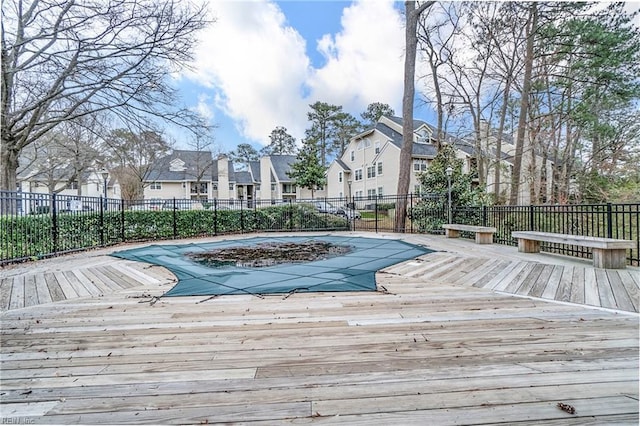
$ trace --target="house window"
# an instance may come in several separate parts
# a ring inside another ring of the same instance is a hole
[[[78,188],[78,182],[76,181],[72,181],[67,184],[67,189],[77,190]]]
[[[421,194],[421,185],[415,185],[414,188],[414,194],[419,195]]]
[[[382,166],[382,162],[378,162],[377,165],[377,173],[378,175],[382,175],[383,171],[381,170],[383,170]]]
[[[212,189],[213,191],[217,191],[218,189],[218,185],[217,183],[213,183],[212,185]]]
[[[428,164],[427,160],[421,159],[419,160],[414,160],[413,165],[414,172],[418,172],[425,171],[427,170]]]
[[[372,200],[376,198],[376,190],[374,189],[368,189],[367,192],[367,199]]]
[[[273,183],[271,185],[271,191],[276,191],[276,185],[277,184]]]
[[[340,172],[338,174],[338,180],[341,184],[343,181],[343,174],[344,173]]]
[[[208,191],[208,183],[206,182],[199,182],[201,183],[196,182],[192,182],[190,185],[190,192],[194,194],[206,194]]]
[[[161,182],[152,182],[150,185],[150,190],[160,190],[162,189],[162,185]]]
[[[260,184],[256,184],[255,186],[255,190],[258,191],[260,191],[261,187],[260,188]]]
[[[350,153],[350,161],[353,162],[355,161],[355,151],[351,150]]]
[[[371,147],[371,140],[367,139],[365,139],[364,143],[364,147],[367,148]]]
[[[363,198],[363,191],[357,191],[355,192],[355,196],[358,200],[359,199]]]
[[[425,128],[423,128],[418,132],[417,143],[421,143],[424,144],[429,143],[430,139],[430,132]]]
[[[355,172],[355,181],[359,181],[363,179],[363,173],[362,169],[356,169]]]
[[[381,143],[377,142],[375,144],[375,154],[379,154],[380,152],[380,144]]]
[[[296,185],[294,184],[290,184],[286,183],[284,184],[283,185],[283,193],[286,194],[295,194],[296,192]]]
[[[374,165],[367,167],[367,178],[374,178],[376,175],[376,166]]]
[[[382,198],[383,196],[383,187],[378,187],[378,198]]]
[[[229,189],[230,191],[234,190],[235,186],[233,183],[230,183],[229,185]]]

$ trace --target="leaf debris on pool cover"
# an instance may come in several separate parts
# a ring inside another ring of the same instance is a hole
[[[186,253],[186,256],[206,266],[219,267],[230,265],[241,267],[257,268],[286,263],[299,263],[325,259],[345,254],[351,251],[351,246],[337,245],[327,242],[314,240],[299,242],[271,242],[259,243],[254,246],[240,246],[224,248],[217,248],[206,251],[190,253]]]
[[[295,236],[293,237],[261,237],[194,244],[170,245],[152,245],[140,248],[115,252],[111,255],[116,257],[145,262],[165,267],[177,276],[179,282],[164,296],[228,295],[235,294],[284,294],[292,292],[376,291],[375,272],[384,268],[433,251],[423,247],[397,240],[359,237],[321,236],[307,237]],[[186,253],[200,253],[229,247],[254,247],[260,244],[289,243],[303,243],[306,242],[321,242],[351,247],[350,252],[334,257],[303,263],[280,264],[256,269],[231,265],[219,268],[205,266],[187,257]]]

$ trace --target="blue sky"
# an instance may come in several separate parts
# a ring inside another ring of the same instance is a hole
[[[240,143],[250,143],[258,149],[268,143],[268,134],[277,126],[284,126],[298,141],[304,134],[308,105],[318,101],[340,105],[357,118],[370,102],[388,102],[400,116],[402,94],[404,38],[402,3],[382,0],[344,1],[323,1],[217,0],[209,3],[212,15],[217,21],[203,32],[192,71],[181,74],[176,81],[186,104],[198,111],[216,126],[214,150],[225,152],[232,150]],[[185,147],[189,141],[182,140],[183,134],[173,135],[177,146]],[[428,119],[430,113],[420,106],[415,116]]]

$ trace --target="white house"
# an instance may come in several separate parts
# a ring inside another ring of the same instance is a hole
[[[402,139],[402,118],[382,116],[374,126],[352,138],[343,155],[332,162],[327,172],[327,196],[331,198],[336,197],[355,197],[361,199],[372,199],[386,195],[396,195],[397,190]],[[409,192],[416,194],[429,192],[429,188],[422,188],[418,177],[419,173],[425,171],[437,154],[437,146],[435,138],[436,128],[420,120],[414,120],[411,172]],[[539,181],[541,157],[530,149],[525,151],[523,162],[523,175],[519,203],[526,204],[530,203],[531,185]],[[456,156],[464,161],[463,171],[467,173],[476,169],[476,151],[472,142],[446,134],[443,142],[453,146],[456,151]],[[499,165],[502,175],[501,191],[507,191],[512,168],[512,139],[506,137]],[[490,153],[492,141],[488,131],[485,136],[483,149]],[[493,191],[493,168],[490,168],[487,180],[487,190]],[[544,180],[544,190],[551,190],[551,182]],[[537,169],[530,165],[539,164]],[[497,167],[494,160],[491,167]],[[546,170],[551,170],[549,163]]]
[[[311,198],[311,191],[296,187],[295,182],[286,174],[297,157],[290,155],[280,155],[264,156],[258,161],[249,162],[245,170],[236,170],[233,162],[223,155],[214,160],[210,152],[198,151],[176,150],[169,155],[159,160],[145,179],[144,199],[169,199],[173,198],[199,200],[215,199],[241,201],[251,206],[253,200],[282,200]]]
[[[330,164],[327,176],[328,185],[327,197],[356,197],[362,199],[372,199],[386,195],[395,195],[397,191],[400,157],[400,151],[402,144],[402,122],[401,118],[382,116],[374,127],[363,132],[352,138],[343,155]],[[418,179],[418,173],[426,170],[437,153],[434,137],[435,129],[423,121],[414,120],[414,143],[412,149],[412,170],[410,184],[410,192],[419,194],[429,189],[422,188]],[[450,138],[449,142],[454,144],[459,158],[465,159],[465,167],[467,172],[472,162],[472,147],[462,140]]]

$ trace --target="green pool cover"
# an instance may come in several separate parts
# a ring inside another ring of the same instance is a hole
[[[372,238],[329,236],[318,236],[310,237],[294,236],[292,237],[270,237],[233,240],[196,244],[172,245],[153,245],[141,248],[114,252],[113,256],[126,259],[145,262],[165,267],[175,274],[179,282],[163,296],[222,295],[288,293],[295,291],[300,292],[368,291],[376,291],[375,272],[381,269],[433,251],[398,240]],[[205,266],[188,258],[185,254],[234,247],[247,247],[267,243],[301,243],[311,241],[322,242],[351,247],[351,252],[335,257],[303,263],[288,263],[258,268],[231,266],[211,267]]]

